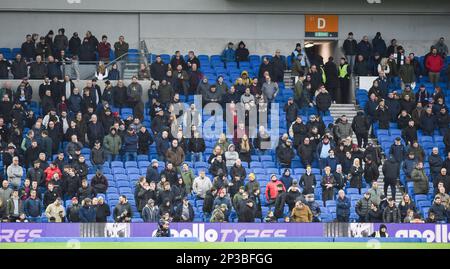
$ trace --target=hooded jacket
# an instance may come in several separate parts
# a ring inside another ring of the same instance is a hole
[[[246,47],[245,43],[242,41],[240,41],[237,48],[235,52],[235,57],[237,62],[240,62],[249,61],[249,51]],[[241,45],[243,45],[243,48],[241,48]]]

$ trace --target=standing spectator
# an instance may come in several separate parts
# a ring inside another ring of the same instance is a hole
[[[80,222],[80,215],[79,213],[81,208],[79,202],[78,204],[78,199],[77,197],[73,197],[71,200],[71,204],[67,207],[66,212],[67,221],[69,222],[76,223]]]
[[[30,196],[23,204],[25,214],[30,222],[39,222],[41,221],[40,217],[43,210],[42,202],[38,195],[36,190],[31,190],[30,192]]]
[[[108,63],[110,59],[111,45],[107,40],[107,36],[105,35],[102,36],[102,40],[98,45],[98,50],[99,60],[104,62],[107,63]]]
[[[430,81],[433,85],[435,87],[437,86],[440,78],[440,73],[442,69],[444,66],[444,61],[441,55],[438,54],[438,50],[434,47],[432,50],[431,56],[430,54],[426,59],[425,64],[426,69],[430,72],[428,72],[428,76]]]
[[[274,205],[276,199],[279,194],[278,189],[278,185],[282,185],[281,186],[284,193],[286,190],[286,189],[282,182],[278,180],[276,175],[272,174],[270,178],[270,182],[266,185],[265,195],[266,197],[267,203],[269,206]]]
[[[26,40],[21,46],[21,53],[24,57],[26,62],[32,62],[30,61],[34,60],[35,56],[36,47],[31,35],[29,34],[27,35],[26,36]]]
[[[171,147],[168,149],[167,150],[165,154],[166,160],[171,163],[176,167],[179,168],[184,161],[185,159],[185,154],[183,148],[178,144],[178,140],[174,139],[172,142]]]
[[[350,213],[350,209],[351,205],[350,200],[345,194],[344,190],[339,190],[338,195],[338,197],[336,203],[336,213],[337,221],[340,222],[349,222]]]
[[[212,188],[212,184],[210,178],[205,175],[205,171],[201,170],[198,177],[195,178],[193,184],[193,191],[198,199],[206,199],[207,192]]]
[[[330,166],[326,166],[324,170],[324,174],[321,181],[322,191],[322,198],[324,203],[324,205],[327,200],[334,200],[334,191],[335,181],[333,173],[332,175]]]
[[[373,161],[371,156],[370,155],[366,157],[366,160],[364,168],[364,178],[366,182],[369,186],[371,186],[373,182],[378,180],[379,174],[379,172],[378,165]]]
[[[358,188],[359,192],[360,193],[361,193],[362,183],[362,178],[364,171],[360,164],[360,160],[359,158],[355,158],[353,161],[353,164],[351,168],[350,167],[350,172],[348,177],[350,178],[350,187],[353,188]]]
[[[108,185],[108,180],[103,174],[101,170],[97,170],[95,175],[91,180],[91,185],[96,193],[106,193],[109,183]]]
[[[236,61],[238,64],[238,68],[240,67],[239,64],[241,62],[245,62],[249,61],[249,51],[246,47],[245,43],[242,41],[241,40],[238,44],[238,48],[236,49],[235,54]]]
[[[127,90],[127,97],[128,103],[133,109],[133,114],[135,118],[139,118],[141,121],[143,118],[143,107],[142,96],[143,92],[141,84],[138,81],[136,76],[132,76],[132,82],[128,85]]]
[[[318,116],[324,116],[328,111],[332,103],[332,99],[331,96],[327,90],[326,90],[324,85],[320,85],[319,88],[318,93],[315,100],[318,114],[320,115]]]
[[[31,63],[29,71],[30,75],[30,79],[44,79],[44,78],[47,74],[47,68],[46,64],[42,61],[42,56],[38,55],[37,57],[36,55],[36,61],[32,63]]]
[[[138,142],[138,138],[133,128],[129,127],[126,134],[123,139],[124,155],[124,157],[125,161],[129,161],[134,160],[135,162],[137,158]]]
[[[99,196],[97,205],[95,207],[96,217],[95,222],[98,223],[105,223],[107,222],[107,218],[111,215],[110,208],[110,206],[104,202],[104,200],[103,196]]]
[[[23,169],[19,164],[19,159],[17,156],[12,158],[12,164],[7,167],[7,172],[8,180],[12,187],[17,188],[19,188],[21,184],[21,179],[23,175]]]
[[[400,223],[401,221],[401,216],[400,211],[395,204],[395,199],[393,198],[389,198],[388,201],[388,206],[384,209],[383,216],[383,222],[388,223]]]
[[[440,196],[436,196],[432,205],[429,210],[429,214],[434,214],[435,216],[436,223],[443,223],[441,224],[447,223],[447,216],[446,211],[448,211],[442,203],[442,200]]]
[[[205,140],[201,137],[199,132],[194,132],[194,137],[190,139],[189,140],[188,148],[191,153],[191,161],[194,162],[199,161],[199,162],[203,161],[203,153],[206,149]]]
[[[404,220],[407,215],[407,212],[410,210],[414,212],[414,214],[417,210],[415,203],[411,200],[409,195],[405,193],[402,198],[402,200],[399,205],[398,207],[400,211],[401,219],[402,220]]]
[[[121,137],[117,134],[117,130],[115,128],[111,128],[109,134],[104,137],[103,142],[104,150],[105,148],[106,159],[110,162],[117,159],[118,156],[122,146],[122,141]]]
[[[54,202],[47,206],[46,210],[45,211],[46,216],[49,220],[49,222],[64,222],[65,218],[65,209],[62,204],[61,198],[57,198]]]
[[[96,196],[96,193],[93,187],[89,185],[89,184],[86,178],[83,178],[81,181],[81,186],[78,190],[77,194],[78,200],[83,200],[87,198],[92,199]]]
[[[155,205],[155,201],[153,199],[149,199],[142,211],[142,217],[144,222],[150,222],[155,223],[153,222],[158,222],[160,214],[159,215],[159,210],[158,206]]]
[[[80,209],[79,210],[79,216],[80,222],[85,223],[92,223],[96,221],[96,213],[95,208],[92,203],[92,201],[90,198],[86,198],[82,200],[82,204]]]
[[[355,64],[355,59],[357,52],[357,41],[353,39],[353,34],[351,31],[348,35],[348,38],[344,41],[343,46],[345,56],[349,62],[350,70],[353,70],[353,68]]]
[[[411,179],[414,183],[414,192],[416,195],[419,194],[428,194],[429,186],[428,181],[429,181],[427,176],[425,173],[423,166],[423,162],[418,162],[413,170],[412,169],[411,175]]]
[[[227,46],[223,51],[221,55],[221,60],[225,63],[225,67],[227,62],[234,62],[236,59],[235,55],[235,51],[233,47],[235,45],[231,42],[229,42]]]
[[[295,204],[295,206],[292,211],[291,215],[291,219],[293,222],[304,223],[312,222],[313,216],[313,215],[309,207],[301,201],[297,201]]]
[[[98,171],[102,172],[103,170],[103,166],[106,160],[106,154],[103,148],[101,145],[99,140],[96,140],[94,144],[94,147],[91,149],[90,160],[94,168]]]
[[[443,42],[445,41],[444,37],[441,37],[437,43],[433,46],[437,49],[437,52],[441,57],[445,59],[446,56],[448,56],[448,46]]]
[[[300,185],[303,190],[303,195],[314,194],[314,192],[316,185],[316,179],[314,174],[312,174],[312,169],[310,165],[309,164],[306,168],[305,174],[302,175],[299,182]]]
[[[339,87],[339,80],[338,69],[336,65],[333,61],[334,61],[334,57],[329,57],[328,61],[324,66],[323,70],[324,69],[326,80],[325,84],[327,89],[331,94],[333,102],[335,103],[339,100],[340,102],[340,97],[341,93]]]
[[[15,222],[19,219],[20,215],[24,214],[23,209],[23,203],[19,196],[19,191],[18,189],[14,189],[12,193],[10,198],[7,201],[7,208],[6,213],[9,220],[9,222]]]
[[[119,202],[114,209],[113,213],[113,217],[115,222],[131,222],[132,213],[132,209],[125,195],[121,195],[119,198]]]
[[[377,32],[373,40],[372,41],[373,51],[374,53],[378,53],[380,56],[384,56],[386,54],[387,48],[386,44],[382,37],[380,32]]]
[[[286,62],[284,58],[281,56],[281,52],[278,48],[275,53],[274,57],[272,57],[271,62],[273,72],[274,73],[269,76],[273,77],[273,81],[278,83],[283,82],[284,78],[284,72],[287,68]]]
[[[265,99],[268,103],[272,103],[277,95],[279,91],[279,88],[277,83],[272,81],[270,76],[266,76],[265,78],[265,82],[263,84],[261,88],[261,90],[265,98]]]
[[[193,207],[190,203],[187,197],[183,197],[182,202],[182,204],[178,206],[175,212],[175,214],[174,221],[179,222],[192,222],[194,219],[194,212]]]
[[[396,161],[393,155],[391,155],[390,158],[385,161],[383,165],[382,170],[384,177],[383,182],[384,180],[384,194],[387,198],[387,192],[389,186],[391,189],[391,193],[392,197],[395,197],[396,193],[396,184],[400,177],[400,163]]]
[[[358,43],[357,48],[357,52],[358,54],[363,56],[365,59],[369,59],[373,52],[372,46],[369,41],[368,36],[364,36],[362,40]]]
[[[360,111],[358,111],[356,116],[354,118],[351,125],[354,132],[357,138],[358,147],[366,147],[368,142],[368,135],[370,127],[370,124],[368,118],[364,114],[364,112]]]
[[[69,53],[72,55],[78,56],[80,47],[81,45],[81,40],[79,37],[77,32],[74,32],[71,38],[70,38],[68,46],[69,46]]]
[[[357,214],[358,214],[359,218],[358,222],[366,222],[368,218],[368,214],[370,210],[372,202],[371,201],[371,194],[368,192],[366,192],[362,198],[356,203],[355,209]]]

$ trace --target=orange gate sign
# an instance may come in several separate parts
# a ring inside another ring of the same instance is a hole
[[[338,37],[338,15],[305,15],[305,37]]]

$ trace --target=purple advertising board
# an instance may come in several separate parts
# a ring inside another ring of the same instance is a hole
[[[272,223],[268,224],[260,223],[172,223],[170,228],[173,236],[180,237],[197,237],[200,242],[237,242],[240,237],[264,237],[315,236],[320,237],[324,236],[323,228],[323,224],[311,223],[296,224],[294,223]],[[148,237],[153,235],[157,228],[156,225],[143,223],[133,224],[131,231],[131,236],[140,237]]]
[[[364,237],[379,229],[380,224],[360,223],[279,223],[268,224],[262,223],[171,223],[171,232],[173,237],[197,237],[200,242],[236,242],[242,237]],[[28,242],[37,237],[133,237],[152,237],[158,226],[154,223],[109,224],[49,223],[0,223],[0,242]],[[389,236],[397,238],[426,238],[427,242],[450,243],[450,230],[447,224],[386,224]]]

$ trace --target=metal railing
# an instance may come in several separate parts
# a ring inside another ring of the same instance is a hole
[[[109,68],[113,65],[118,63],[121,61],[122,61],[127,58],[128,55],[133,54],[133,55],[137,53],[132,52],[128,52],[122,55],[117,58],[113,59],[113,60],[108,62],[105,66],[105,68]],[[91,79],[95,77],[95,75],[96,71],[95,71],[91,73],[84,78],[81,79]],[[98,64],[99,61],[94,61],[93,64]],[[80,64],[85,64],[88,62],[80,62]],[[121,69],[120,71],[122,71]]]

